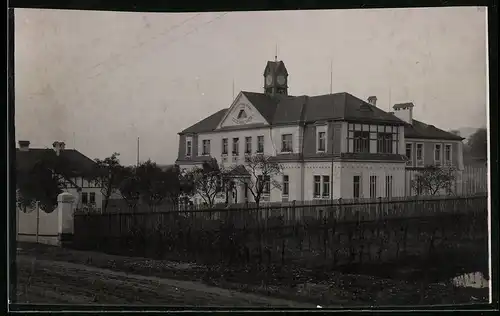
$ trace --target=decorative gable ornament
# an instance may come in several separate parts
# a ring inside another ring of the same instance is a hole
[[[247,124],[252,121],[253,117],[251,114],[251,108],[249,105],[245,104],[240,104],[239,107],[240,109],[236,112],[238,113],[235,118],[234,116],[232,119],[233,122],[238,125]],[[250,113],[250,114],[246,114],[249,113]]]

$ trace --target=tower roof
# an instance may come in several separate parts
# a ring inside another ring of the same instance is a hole
[[[280,70],[284,71],[285,74],[288,75],[288,73],[285,65],[283,61],[268,61],[265,68],[263,75],[265,75],[269,72],[275,73],[276,72]]]

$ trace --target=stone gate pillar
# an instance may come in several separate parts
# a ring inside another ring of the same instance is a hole
[[[74,209],[73,205],[75,201],[75,197],[71,194],[66,192],[62,192],[64,193],[59,194],[57,199],[58,201],[57,211],[58,213],[58,244],[63,247],[71,242],[73,236],[74,230]]]

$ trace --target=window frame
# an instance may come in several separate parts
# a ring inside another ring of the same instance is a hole
[[[433,155],[434,165],[439,166],[443,165],[442,164],[443,158],[442,150],[443,152],[443,147],[441,143],[436,143],[435,145],[434,143],[434,148]],[[440,154],[439,155],[439,159],[436,159],[436,153]],[[437,150],[439,146],[439,151],[437,151]]]
[[[89,204],[89,196],[88,192],[81,192],[81,203],[82,205],[86,205]]]
[[[287,197],[289,196],[289,175],[283,175],[283,185],[282,196]]]
[[[260,153],[259,154],[264,152],[264,137],[263,135],[259,135],[258,137],[257,135],[257,144],[256,153]],[[263,147],[260,147],[261,146]]]
[[[370,198],[373,199],[377,198],[377,187],[378,177],[375,175],[370,175],[369,179],[370,189]]]
[[[281,137],[281,153],[292,153],[293,151],[293,135],[292,133],[288,133],[286,134],[282,134]],[[287,148],[287,146],[289,142],[289,148]],[[289,137],[289,140],[285,139]]]
[[[193,148],[192,143],[193,145],[192,139],[186,139],[186,157],[192,157],[193,155]]]
[[[88,198],[89,204],[96,204],[96,193],[94,192],[89,192],[89,200]]]
[[[223,138],[222,141],[222,153],[220,154],[224,155],[228,155],[228,138]]]
[[[424,143],[416,143],[415,146],[415,153],[416,159],[415,157],[416,165],[416,166],[423,167],[424,165],[424,159],[425,155],[424,151],[425,149]],[[421,159],[418,158],[418,147],[421,146]]]
[[[232,140],[232,156],[239,156],[239,137],[233,137]]]
[[[247,154],[248,155],[252,153],[252,138],[251,136],[247,136],[246,138],[245,136],[245,154]]]
[[[318,199],[316,198],[321,198],[321,181],[322,179],[320,175],[314,175],[313,178],[313,198]],[[315,190],[318,189],[317,191]]]
[[[330,176],[328,175],[323,175],[321,179],[322,183],[322,188],[321,197],[324,198],[329,198],[331,193]],[[325,194],[325,191],[327,191],[327,194]],[[324,189],[328,188],[327,189],[327,190]],[[324,180],[327,179],[326,181]]]
[[[202,140],[202,156],[206,156],[210,155],[211,148],[210,140],[206,139]]]
[[[452,145],[451,143],[448,143],[444,144],[444,153],[443,157],[444,163],[446,166],[450,166],[452,163],[452,152],[453,150]],[[446,156],[447,154],[447,148],[449,148],[449,158],[448,160]]]
[[[362,192],[361,194],[362,182],[361,175],[353,175],[353,199],[357,199],[361,198]],[[356,193],[357,191],[357,195]]]
[[[389,199],[393,197],[393,176],[391,175],[386,175],[385,180],[386,180],[385,185],[385,197]]]
[[[407,142],[405,145],[405,155],[408,159],[406,163],[407,166],[414,166],[413,160],[414,152],[414,143],[412,142]],[[410,156],[408,157],[407,153],[408,147],[409,145],[410,151]]]
[[[346,137],[347,141],[347,152],[352,153],[382,153],[399,154],[399,126],[392,125],[368,124],[349,122],[347,124],[347,133]],[[392,136],[384,139],[391,142],[390,151],[388,150],[382,151],[379,143],[383,140],[379,138],[379,134],[383,134],[386,136],[390,134]],[[361,134],[359,137],[356,133]]]

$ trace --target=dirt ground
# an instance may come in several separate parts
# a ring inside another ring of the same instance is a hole
[[[42,260],[28,255],[18,255],[17,260],[17,274],[18,280],[17,287],[18,303],[69,304],[118,304],[183,306],[274,307],[311,307],[309,304],[233,291],[205,285],[198,282],[174,280],[149,276],[144,276],[102,269],[79,264],[58,261]]]
[[[245,268],[210,267],[189,263],[180,263],[170,261],[118,256],[88,251],[80,251],[36,244],[20,243],[18,254],[18,279],[17,292],[19,302],[48,303],[136,304],[181,306],[278,307],[326,307],[396,306],[479,303],[487,301],[488,289],[458,289],[445,284],[432,283],[424,285],[420,283],[363,275],[300,270],[292,267],[279,271],[262,271]]]

